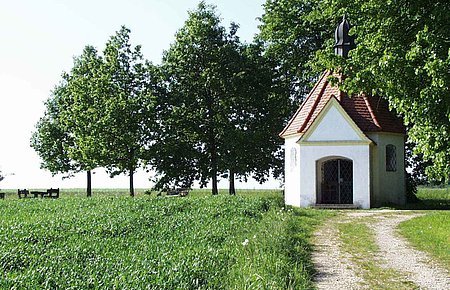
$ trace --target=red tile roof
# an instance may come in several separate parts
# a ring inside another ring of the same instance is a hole
[[[368,96],[354,96],[350,98],[337,87],[332,85],[327,78],[332,74],[326,70],[321,76],[305,100],[291,119],[280,135],[282,137],[298,133],[303,133],[307,131],[318,115],[330,99],[334,96],[360,129],[364,132],[382,132],[405,133],[405,128],[401,120],[390,112],[387,102],[380,97]]]

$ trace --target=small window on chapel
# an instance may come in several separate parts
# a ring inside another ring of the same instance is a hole
[[[396,148],[394,145],[390,144],[389,143],[386,147],[386,171],[396,171],[397,164],[396,159]]]

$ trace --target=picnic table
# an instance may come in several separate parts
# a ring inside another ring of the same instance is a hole
[[[190,190],[190,188],[177,188],[173,189],[167,189],[163,191],[165,191],[167,196],[177,196],[184,197],[188,195]]]
[[[50,188],[45,191],[30,191],[26,189],[20,190],[19,188],[18,193],[18,197],[21,198],[33,197],[36,198],[40,197],[43,198],[59,198],[59,194],[60,192],[59,188],[57,189]]]

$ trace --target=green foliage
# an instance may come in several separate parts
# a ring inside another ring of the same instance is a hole
[[[105,86],[100,88],[103,99],[103,108],[100,120],[102,127],[97,137],[102,145],[103,163],[112,175],[123,173],[128,173],[130,177],[130,194],[134,196],[133,181],[133,174],[137,168],[141,166],[143,156],[153,140],[153,136],[155,121],[154,114],[155,102],[151,89],[152,68],[151,64],[144,60],[140,45],[133,48],[130,42],[130,30],[123,26],[107,43],[104,52],[104,59],[101,76],[105,82]]]
[[[450,227],[448,226],[450,222],[450,213],[444,211],[440,212],[434,212],[421,217],[418,217],[399,224],[400,232],[416,247],[420,250],[430,253],[433,256],[449,270],[450,270]]]
[[[426,162],[423,161],[423,154],[417,154],[413,153],[414,145],[410,140],[407,140],[405,147],[405,168],[407,168],[405,175],[406,175],[406,197],[408,203],[418,202],[417,193],[418,186],[428,184],[428,179],[426,173],[426,167],[432,163],[430,161]]]
[[[91,182],[90,171],[101,164],[102,159],[100,153],[99,131],[101,127],[98,121],[103,111],[102,100],[100,89],[101,85],[100,70],[102,60],[97,54],[96,49],[86,45],[81,56],[74,58],[74,65],[69,73],[63,73],[61,83],[53,90],[52,95],[46,102],[46,111],[36,126],[36,131],[32,134],[31,145],[42,159],[41,168],[47,169],[54,175],[60,173],[70,176],[74,173],[84,170],[88,171],[87,196],[91,196]]]
[[[278,131],[272,131],[272,139],[276,137],[292,116],[292,112],[296,110],[312,87],[314,81],[320,73],[312,69],[310,62],[317,50],[322,48],[326,40],[331,38],[333,34],[335,23],[331,18],[326,21],[318,20],[314,17],[318,9],[319,1],[311,0],[268,0],[264,5],[265,11],[261,18],[260,32],[257,39],[263,43],[265,48],[264,57],[271,68],[271,74],[265,74],[271,76],[271,86],[267,89],[270,93],[270,97],[274,102],[270,108],[270,114],[278,114],[277,118],[268,121],[277,125]],[[275,163],[271,165],[275,176],[282,176],[283,168]],[[276,140],[272,140],[270,144],[279,144]],[[284,156],[279,155],[278,159],[283,160]]]
[[[330,19],[326,21],[317,21],[313,16],[317,12],[320,2],[313,0],[267,0],[264,6],[265,10],[261,18],[260,32],[259,36],[267,45],[266,54],[273,62],[275,73],[274,91],[278,94],[282,95],[286,98],[291,98],[294,102],[294,108],[304,98],[311,88],[312,82],[319,74],[312,71],[308,64],[316,52],[323,47],[324,41],[332,37],[336,23]],[[291,114],[294,109],[284,113]]]
[[[353,1],[333,0],[278,0],[265,2],[265,13],[262,17],[261,37],[268,44],[267,53],[275,60],[280,77],[280,82],[286,87],[302,96],[307,92],[311,69],[314,68],[312,77],[325,69],[340,70],[346,77],[340,86],[350,94],[364,93],[384,96],[389,102],[390,106],[404,118],[405,124],[410,127],[409,138],[415,144],[414,153],[422,156],[428,164],[427,173],[430,178],[442,181],[449,178],[450,174],[450,90],[450,75],[448,71],[450,64],[450,7],[446,1],[402,0],[398,1],[362,0]],[[335,55],[332,48],[334,44],[333,33],[343,14],[347,16],[353,26],[349,33],[356,36],[356,49],[352,50],[347,60]],[[316,58],[311,57],[317,49]]]
[[[71,159],[76,161],[81,164],[84,170],[91,170],[98,166],[101,161],[97,145],[99,144],[97,136],[100,128],[98,121],[101,115],[102,109],[102,96],[99,90],[100,82],[100,68],[102,60],[98,55],[96,49],[90,46],[86,46],[81,56],[74,58],[74,65],[70,72],[63,74],[63,78],[64,90],[60,91],[58,97],[59,101],[56,105],[58,106],[59,113],[57,117],[61,125],[61,129],[73,139],[73,145],[68,147],[68,152]]]
[[[278,94],[273,93],[272,89],[273,81],[273,73],[272,62],[264,54],[264,47],[262,43],[257,42],[250,45],[240,45],[240,67],[229,87],[234,89],[233,94],[228,99],[227,107],[230,108],[228,115],[228,127],[225,133],[225,141],[221,150],[223,154],[221,156],[224,162],[224,167],[237,174],[242,179],[250,175],[260,182],[264,182],[271,173],[276,177],[280,176],[283,169],[284,154],[280,148],[283,141],[278,135],[281,124],[285,121],[286,115],[283,109],[289,106],[289,100]]]
[[[188,187],[195,180],[199,180],[202,186],[212,179],[213,194],[217,193],[217,176],[221,175],[234,180],[234,175],[244,179],[251,175],[261,181],[265,180],[273,167],[281,168],[280,141],[276,136],[285,115],[279,113],[278,106],[284,107],[285,99],[271,95],[272,67],[264,56],[262,43],[247,45],[240,42],[237,34],[238,26],[232,23],[228,33],[221,24],[214,7],[201,2],[196,10],[189,13],[189,17],[182,28],[176,33],[176,40],[164,54],[161,72],[163,76],[158,99],[158,117],[161,122],[156,150],[154,163],[159,174],[157,188],[169,185]]]
[[[391,107],[401,114],[406,124],[410,126],[409,137],[415,144],[414,152],[423,155],[424,161],[431,161],[426,172],[431,178],[439,180],[449,179],[450,173],[450,136],[448,131],[450,127],[450,75],[447,70],[450,65],[450,7],[446,1],[411,1],[407,0],[395,1],[342,1],[328,0],[320,2],[319,10],[330,9],[336,15],[349,15],[350,20],[354,26],[349,33],[356,35],[357,48],[350,52],[350,57],[345,61],[331,53],[331,41],[327,43],[327,47],[318,54],[319,64],[332,69],[340,69],[346,77],[342,85],[343,89],[351,94],[365,93],[384,96],[388,100]],[[327,13],[315,15],[321,20]]]
[[[38,154],[42,158],[41,168],[48,169],[53,175],[58,173],[71,174],[81,170],[81,164],[77,162],[71,157],[70,152],[75,146],[73,135],[65,129],[60,119],[63,99],[67,91],[67,84],[61,84],[60,86],[56,87],[52,94],[52,96],[46,103],[46,110],[43,117],[37,122],[36,130],[33,134],[31,140],[31,146]]]
[[[83,199],[66,197],[58,200],[1,200],[0,215],[4,217],[0,221],[0,288],[37,288],[44,289],[67,288],[174,289],[226,289],[236,285],[240,288],[258,285],[264,288],[285,289],[287,285],[308,285],[309,275],[301,266],[308,264],[307,257],[310,250],[307,240],[311,232],[311,227],[324,216],[322,212],[303,210],[294,212],[282,210],[280,206],[280,198],[254,197],[235,197],[219,196],[176,198],[152,198],[143,195],[134,199],[106,196],[97,196],[91,199]],[[240,275],[237,270],[245,266],[245,276]],[[253,280],[260,275],[265,278],[255,284]],[[256,258],[250,267],[248,257]],[[269,265],[273,261],[278,261],[282,264]],[[285,275],[295,269],[295,275]],[[249,239],[249,244],[243,245],[244,240]],[[274,231],[268,236],[273,223]],[[288,245],[295,246],[292,250]]]
[[[54,173],[72,173],[84,170],[88,171],[100,166],[106,167],[112,175],[127,172],[130,176],[130,193],[133,194],[133,172],[141,165],[142,155],[151,145],[154,122],[154,99],[151,93],[151,80],[152,66],[143,59],[139,46],[132,48],[129,42],[129,30],[123,27],[107,42],[103,57],[99,56],[96,49],[91,46],[86,46],[81,56],[74,58],[73,68],[67,73],[63,73],[61,82],[54,90],[46,103],[46,112],[37,125],[30,144],[38,153],[42,159],[42,167]]]
[[[227,97],[224,93],[225,84],[222,75],[224,66],[222,52],[227,53],[225,29],[220,24],[220,20],[215,14],[214,9],[201,2],[197,10],[189,13],[189,17],[185,24],[176,34],[176,40],[164,54],[162,66],[164,92],[159,99],[159,117],[162,124],[156,156],[162,156],[155,161],[156,169],[161,176],[157,186],[172,183],[188,188],[194,180],[199,179],[202,185],[206,185],[209,179],[213,178],[213,194],[217,194],[218,152],[219,140],[223,137],[224,121],[223,106],[219,97]]]

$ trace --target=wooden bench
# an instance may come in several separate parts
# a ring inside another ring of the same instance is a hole
[[[59,198],[60,191],[58,187],[58,189],[56,189],[51,188],[47,190],[47,196],[45,197],[54,198]]]
[[[59,194],[60,192],[59,188],[57,189],[50,188],[45,191],[31,191],[31,192],[25,189],[23,190],[18,189],[18,194],[19,198],[25,197],[30,197],[39,198],[37,197],[46,198],[59,198]]]
[[[190,188],[177,188],[175,189],[167,190],[166,193],[167,196],[177,196],[184,197],[188,195],[190,190]]]
[[[22,189],[24,190],[18,189],[18,195],[19,199],[22,198],[27,198],[30,193],[27,189]]]
[[[48,193],[45,191],[31,191],[30,194],[31,195],[35,198],[42,197],[42,198]]]

